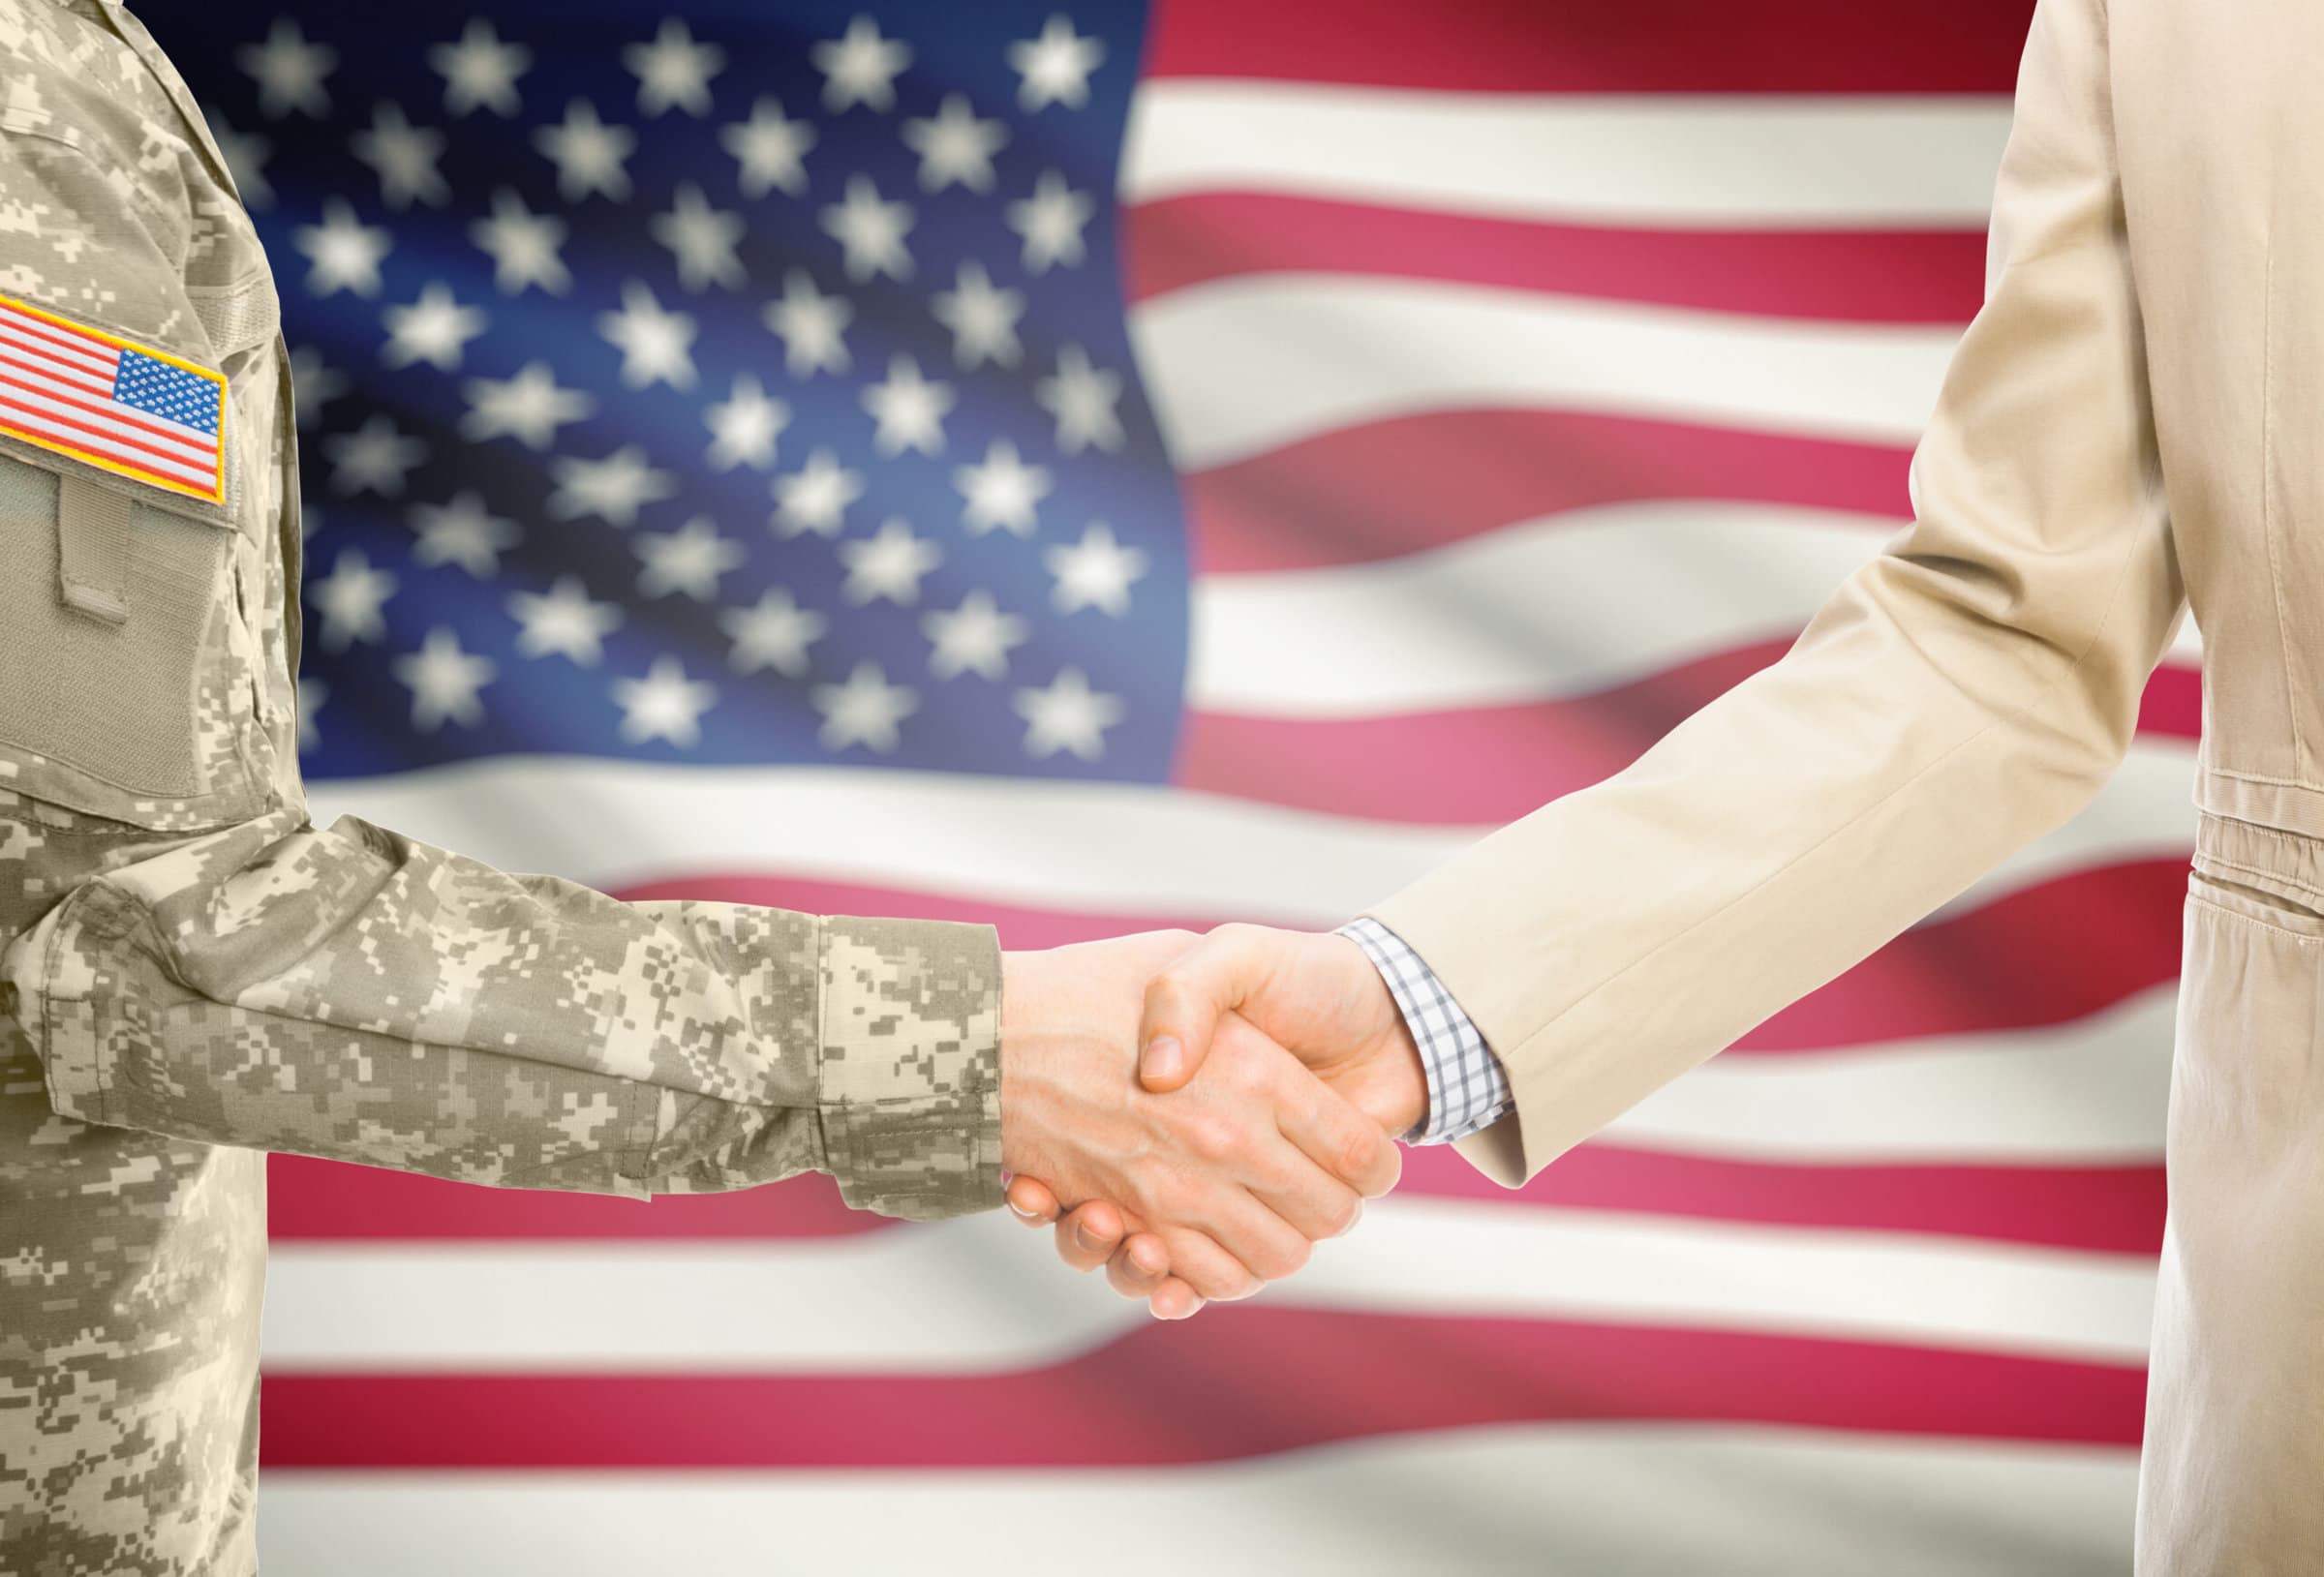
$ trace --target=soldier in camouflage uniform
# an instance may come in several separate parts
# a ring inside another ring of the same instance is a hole
[[[1000,957],[987,926],[834,919],[711,902],[622,903],[557,878],[508,875],[354,819],[309,825],[295,761],[297,460],[286,350],[268,263],[189,93],[140,23],[110,0],[0,0],[0,296],[225,376],[224,485],[217,502],[171,494],[0,429],[0,1569],[28,1576],[253,1572],[265,1149],[379,1165],[475,1183],[647,1196],[731,1189],[824,1168],[855,1207],[933,1219],[1000,1202]],[[1338,1172],[1379,1193],[1382,1162],[1370,1153]],[[1055,1142],[1038,1151],[1045,1177],[1073,1169]]]

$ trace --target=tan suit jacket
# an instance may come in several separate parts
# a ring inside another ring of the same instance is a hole
[[[2206,648],[2199,847],[2190,892],[2168,1149],[2171,1183],[2139,1513],[2141,1572],[2324,1572],[2324,1047],[2315,1032],[2324,923],[2324,7],[2308,0],[2038,0],[1991,221],[1985,303],[1957,350],[1910,474],[1915,522],[1836,593],[1788,656],[1689,719],[1622,774],[1508,827],[1374,910],[1437,971],[1509,1067],[1517,1113],[1462,1145],[1478,1167],[1513,1185],[1793,999],[1828,981],[2085,804],[2127,750],[2143,685],[2190,600]]]

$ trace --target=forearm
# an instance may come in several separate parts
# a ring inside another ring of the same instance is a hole
[[[196,840],[82,885],[12,947],[6,967],[60,1112],[219,1143],[290,1150],[483,1183],[646,1195],[748,1186],[810,1168],[834,1170],[851,1203],[903,1215],[950,1214],[998,1201],[997,955],[983,927],[834,920],[749,906],[688,903],[623,904],[566,881],[506,874],[348,818],[321,832],[285,812]]]

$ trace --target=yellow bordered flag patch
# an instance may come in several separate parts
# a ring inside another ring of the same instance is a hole
[[[0,295],[0,433],[76,459],[139,482],[214,503],[225,501],[224,442],[226,381],[223,376],[152,348],[141,346]]]

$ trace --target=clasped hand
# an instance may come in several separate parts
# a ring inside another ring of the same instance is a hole
[[[1011,1210],[1033,1226],[1055,1226],[1059,1257],[1080,1270],[1106,1265],[1111,1285],[1170,1319],[1194,1314],[1206,1300],[1241,1298],[1305,1265],[1314,1243],[1353,1228],[1365,1199],[1389,1192],[1401,1171],[1393,1139],[1425,1117],[1425,1079],[1398,1009],[1361,949],[1348,938],[1236,925],[1204,936],[1165,931],[1005,957],[1001,1030],[1003,1146]]]

